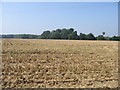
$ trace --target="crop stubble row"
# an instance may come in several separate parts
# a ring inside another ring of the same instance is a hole
[[[2,74],[3,82],[2,87],[5,88],[46,88],[44,87],[50,88],[61,87],[66,88],[75,87],[79,88],[79,87],[83,88],[106,87],[117,87],[118,85],[118,42],[108,41],[91,41],[69,40],[40,40],[30,39],[32,40],[26,39],[3,39],[2,48],[3,48],[2,53],[2,63],[3,61]]]

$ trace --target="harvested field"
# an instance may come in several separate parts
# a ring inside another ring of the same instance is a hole
[[[92,41],[70,40],[52,40],[32,39],[3,39],[2,46],[2,64],[3,62],[2,70],[2,77],[3,81],[2,86],[4,88],[103,88],[107,87],[112,88],[118,87],[118,42],[116,41]]]

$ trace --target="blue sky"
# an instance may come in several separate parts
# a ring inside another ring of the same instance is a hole
[[[48,30],[54,30],[60,28],[74,28],[78,33],[79,34],[81,32],[86,33],[86,34],[91,32],[92,33],[96,35],[99,35],[103,33],[101,32],[106,32],[106,36],[110,36],[117,35],[118,33],[118,6],[117,2],[5,2],[3,3],[2,4],[2,24],[3,28],[2,33],[5,34],[18,34],[22,33],[27,34],[41,34],[43,31]]]

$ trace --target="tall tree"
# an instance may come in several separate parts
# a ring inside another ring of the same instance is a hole
[[[56,32],[61,33],[61,29],[57,29]]]
[[[49,39],[50,35],[50,31],[45,31],[41,34],[40,38],[43,39]]]
[[[102,32],[103,37],[105,34],[105,32]]]
[[[78,38],[77,31],[75,31],[69,34],[68,35],[68,39],[73,40],[77,40]]]
[[[79,38],[81,40],[86,40],[87,39],[86,34],[80,33]]]
[[[91,33],[90,33],[86,36],[87,38],[87,40],[96,40],[95,36]]]
[[[75,29],[72,28],[68,29],[68,33],[71,34],[74,30]]]
[[[61,39],[68,39],[68,30],[64,28],[61,30]]]
[[[61,39],[61,37],[60,33],[56,31],[52,31],[50,35],[50,38],[53,39]]]

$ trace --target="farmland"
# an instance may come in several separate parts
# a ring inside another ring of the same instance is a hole
[[[2,64],[3,62],[2,71],[2,87],[5,88],[69,88],[101,88],[106,87],[113,88],[118,86],[118,42],[116,41],[97,41],[67,40],[54,40],[32,39],[3,39],[2,42]]]

